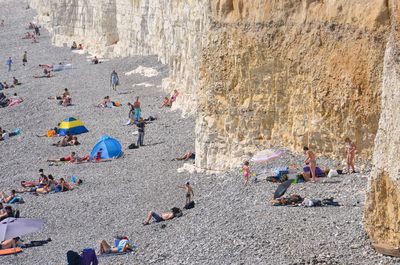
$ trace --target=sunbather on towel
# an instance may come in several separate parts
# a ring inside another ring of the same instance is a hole
[[[5,219],[10,217],[14,217],[14,212],[11,206],[7,205],[9,206],[5,206],[4,211],[4,212],[0,214],[0,221],[4,220]]]
[[[52,144],[59,147],[63,147],[69,145],[69,142],[73,140],[73,136],[69,133],[66,134],[68,135],[66,135],[59,141],[55,144]]]
[[[99,107],[103,107],[104,108],[110,106],[112,107],[112,103],[109,96],[105,96],[100,102],[97,106]]]
[[[42,135],[35,135],[38,137],[53,137],[58,136],[57,131],[58,133],[58,129],[59,128],[55,127],[52,129],[48,130],[46,134]]]
[[[119,253],[128,252],[133,250],[132,246],[128,238],[129,237],[121,237],[123,238],[119,241],[118,246],[114,247],[112,247],[104,240],[101,241],[100,246],[100,254]]]
[[[58,184],[55,189],[61,192],[63,192],[71,190],[71,186],[63,179],[65,178],[60,178],[59,182],[58,183]]]
[[[52,175],[49,175],[48,178],[48,182],[46,186],[40,187],[36,189],[36,192],[41,194],[45,194],[55,190],[56,187],[58,183],[54,179]]]
[[[1,202],[5,203],[9,203],[16,195],[16,191],[13,189],[12,191],[11,189],[11,194],[7,196],[4,192],[0,192],[0,194]]]
[[[51,162],[71,162],[71,163],[75,161],[77,158],[77,156],[75,152],[71,152],[69,155],[58,159],[49,159],[46,161]]]
[[[0,249],[8,249],[13,248],[21,244],[20,239],[19,237],[15,237],[17,238],[9,239],[5,240],[0,243]]]

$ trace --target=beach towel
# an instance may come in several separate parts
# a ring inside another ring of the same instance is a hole
[[[9,254],[14,254],[22,252],[22,249],[18,247],[14,248],[2,249],[0,251],[0,256],[11,255]]]
[[[317,166],[316,169],[316,176],[319,177],[325,177],[325,174],[323,170]],[[308,166],[304,166],[303,169],[304,172],[310,172],[310,167]]]
[[[302,203],[304,199],[300,196],[295,194],[293,194],[287,197],[283,197],[276,199],[272,200],[272,205],[275,206],[296,206]]]
[[[55,72],[59,71],[68,70],[73,68],[72,64],[57,64],[59,65],[54,65],[52,70]]]

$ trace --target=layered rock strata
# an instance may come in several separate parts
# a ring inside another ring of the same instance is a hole
[[[196,153],[198,158],[196,164],[202,168],[223,170],[228,166],[237,165],[256,150],[256,146],[262,147],[274,145],[288,146],[299,151],[305,144],[321,154],[344,156],[343,140],[347,135],[356,141],[359,156],[367,158],[371,156],[379,118],[383,60],[389,25],[389,11],[385,0],[366,1],[239,1],[212,1],[212,23],[203,46],[200,74],[201,83],[197,93]]]

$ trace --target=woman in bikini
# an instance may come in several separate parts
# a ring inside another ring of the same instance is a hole
[[[306,147],[307,146],[303,147],[304,154],[307,156],[306,160],[303,162],[310,167],[311,177],[311,182],[316,182],[316,157],[314,153],[310,150],[309,149],[310,148]]]

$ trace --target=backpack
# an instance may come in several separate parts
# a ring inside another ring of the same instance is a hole
[[[195,207],[195,203],[196,202],[192,201],[190,202],[184,206],[184,209],[191,209]]]
[[[82,265],[82,260],[81,256],[76,252],[71,250],[67,252],[67,259],[68,265]]]
[[[176,208],[178,207],[173,207],[171,210],[174,215],[174,217],[181,217],[183,214],[181,210],[182,209]]]

